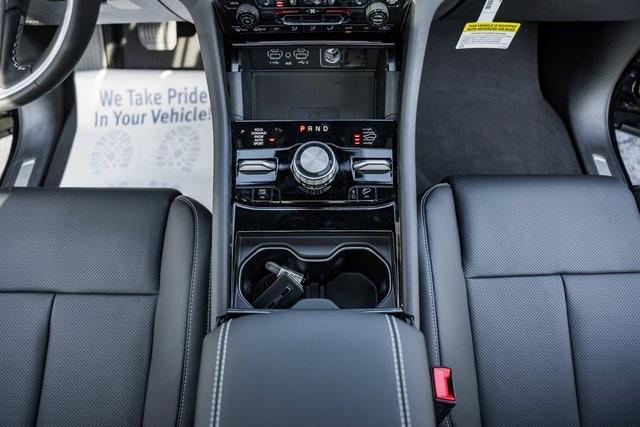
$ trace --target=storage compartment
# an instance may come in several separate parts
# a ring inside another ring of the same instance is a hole
[[[310,310],[306,309],[238,315],[214,329],[204,340],[199,377],[195,425],[245,426],[406,426],[435,427],[429,363],[423,334],[416,328],[394,316],[382,313],[364,313],[353,310]],[[218,403],[212,410],[211,402],[217,399]]]
[[[323,70],[321,71],[260,71],[254,72],[252,84],[253,117],[258,120],[284,119],[289,120],[302,120],[371,119],[379,116],[376,112],[376,88],[377,82],[375,70],[357,70],[343,71]]]
[[[397,69],[395,53],[392,44],[381,42],[354,42],[344,44],[329,43],[293,44],[244,44],[235,53],[235,64],[229,76],[230,84],[231,113],[236,119],[251,120],[293,120],[300,121],[323,120],[368,120],[394,118],[398,113],[398,94],[400,83],[400,73]]]
[[[272,307],[256,307],[256,302],[274,283],[279,276],[267,268],[267,263],[273,263],[304,276],[301,284],[305,294],[300,298],[326,298],[342,309],[373,308],[377,307],[389,296],[391,289],[391,271],[389,265],[372,249],[365,247],[342,247],[329,257],[321,258],[304,258],[287,247],[268,247],[256,250],[240,267],[239,278],[240,295],[250,305],[256,308],[274,308]],[[290,290],[282,289],[289,296]],[[292,305],[297,301],[293,301],[288,304]]]

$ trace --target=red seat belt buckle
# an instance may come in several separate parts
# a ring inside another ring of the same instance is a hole
[[[432,371],[434,401],[447,404],[455,404],[456,400],[455,394],[453,386],[452,371],[449,367],[433,367]]]

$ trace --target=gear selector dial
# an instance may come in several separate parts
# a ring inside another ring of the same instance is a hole
[[[328,189],[336,176],[338,169],[338,164],[334,152],[328,145],[321,142],[313,141],[304,144],[296,150],[291,167],[292,173],[295,179],[303,189],[312,194],[318,194]]]

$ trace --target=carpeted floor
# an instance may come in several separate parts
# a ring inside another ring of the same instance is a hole
[[[568,133],[561,119],[544,98],[541,92],[538,75],[537,25],[524,23],[508,50],[455,50],[464,22],[459,21],[438,21],[432,28],[422,82],[418,112],[417,145],[418,191],[422,191],[450,175],[491,174],[581,174],[581,169]]]

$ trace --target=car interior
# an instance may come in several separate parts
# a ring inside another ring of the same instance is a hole
[[[640,426],[640,4],[639,0],[0,0],[0,426],[9,426],[543,426]]]

